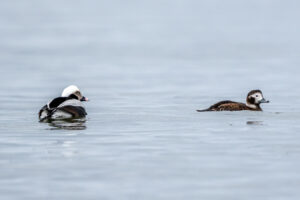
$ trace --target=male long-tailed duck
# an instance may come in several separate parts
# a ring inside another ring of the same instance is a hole
[[[261,91],[259,90],[253,90],[249,92],[246,99],[246,104],[237,102],[229,101],[227,100],[219,102],[213,105],[206,109],[202,110],[197,110],[198,112],[213,111],[239,111],[243,110],[256,111],[262,111],[261,107],[260,106],[261,103],[269,103],[269,101],[265,100]]]
[[[88,99],[82,95],[80,91],[77,86],[73,85],[71,85],[63,90],[61,97],[58,97],[54,99],[41,108],[39,112],[39,120],[41,121],[55,119],[61,119],[78,118],[82,118],[86,116],[87,114],[83,105],[82,101],[88,101]]]

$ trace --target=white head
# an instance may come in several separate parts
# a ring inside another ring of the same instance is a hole
[[[247,101],[246,99],[247,106],[254,108],[259,106],[259,104],[264,103],[269,103],[269,101],[265,100],[261,91],[259,90],[253,90],[249,92],[247,96]]]
[[[71,85],[69,86],[63,90],[62,95],[60,96],[65,97],[71,96],[70,95],[75,93],[76,92],[80,92],[79,88],[78,87],[74,85]]]
[[[82,95],[78,87],[74,85],[71,85],[69,86],[63,90],[62,95],[60,96],[64,97],[68,97],[72,95],[74,95],[79,99],[77,100],[83,101],[87,101],[88,99],[86,97],[82,96]]]

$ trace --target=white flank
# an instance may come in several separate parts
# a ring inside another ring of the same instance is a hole
[[[53,119],[61,119],[72,118],[72,115],[63,111],[58,110],[54,112],[51,117]]]
[[[65,101],[58,106],[57,108],[60,108],[66,106],[73,106],[84,107],[82,102],[78,100],[74,99],[70,99],[70,100]]]

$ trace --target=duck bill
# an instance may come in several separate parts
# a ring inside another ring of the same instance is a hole
[[[89,99],[83,96],[80,100],[81,101],[89,101]]]
[[[263,98],[260,102],[261,103],[269,103],[269,100],[267,100]]]

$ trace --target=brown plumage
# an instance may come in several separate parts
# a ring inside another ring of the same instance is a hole
[[[243,110],[258,111],[262,111],[261,107],[260,106],[261,103],[269,103],[269,101],[266,101],[263,97],[262,92],[259,90],[253,90],[248,93],[246,101],[246,104],[238,102],[231,101],[225,100],[227,101],[222,101],[215,104],[206,109],[202,110],[197,110],[198,112],[215,111],[239,111]]]

